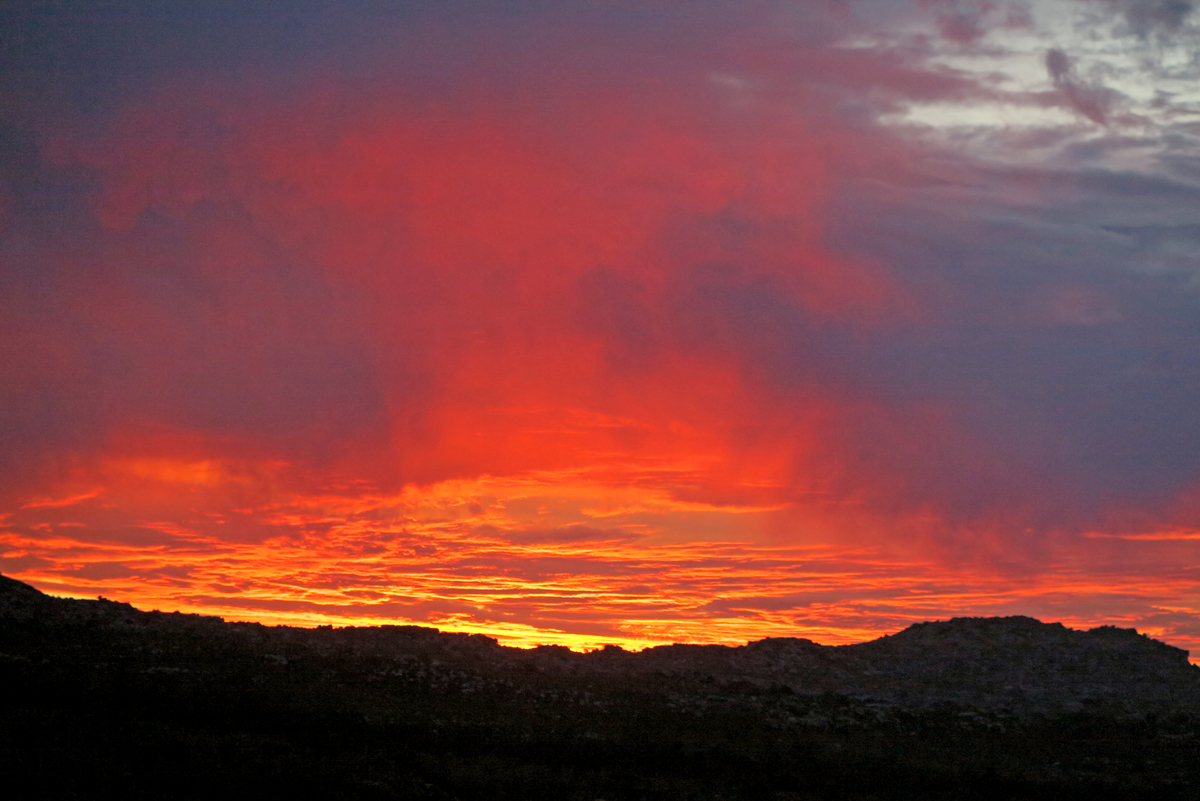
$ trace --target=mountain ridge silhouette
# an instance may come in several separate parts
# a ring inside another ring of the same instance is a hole
[[[504,646],[486,635],[445,632],[431,627],[393,625],[307,628],[228,622],[214,616],[141,610],[117,601],[56,598],[11,578],[0,575],[0,617],[58,625],[82,624],[144,633],[192,632],[219,639],[257,640],[260,648],[324,650],[341,648],[382,657],[451,661],[483,673],[528,669],[567,676],[702,678],[719,683],[743,682],[757,688],[774,687],[801,694],[838,693],[897,707],[932,707],[947,703],[1021,715],[1079,711],[1091,707],[1115,714],[1138,714],[1159,709],[1200,708],[1200,667],[1189,664],[1187,651],[1130,630],[1106,625],[1082,631],[1024,616],[971,617],[916,623],[899,632],[862,643],[826,646],[804,638],[771,637],[738,646],[674,643],[629,652],[617,645],[582,653],[551,645],[525,649]]]
[[[741,645],[668,644],[634,652],[611,646],[580,654],[560,646],[512,649],[490,637],[412,626],[298,628],[226,621],[212,616],[140,610],[124,602],[53,597],[0,575],[0,771],[16,785],[52,788],[47,797],[88,798],[116,794],[129,799],[274,798],[610,801],[788,801],[890,799],[1194,799],[1200,797],[1200,672],[1183,651],[1127,629],[1108,627],[1079,631],[1026,617],[965,618],[919,624],[869,642],[829,647],[801,638],[769,638]]]

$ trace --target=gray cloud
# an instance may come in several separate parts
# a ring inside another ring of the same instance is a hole
[[[1109,5],[1115,7],[1123,16],[1132,32],[1141,37],[1145,37],[1151,34],[1172,34],[1182,28],[1194,10],[1194,5],[1186,0],[1105,0]]]
[[[1057,89],[1061,92],[1067,103],[1088,119],[1102,125],[1107,124],[1113,105],[1119,95],[1111,90],[1098,84],[1083,81],[1072,73],[1072,62],[1064,51],[1057,49],[1049,49],[1046,54],[1045,60],[1047,71]]]

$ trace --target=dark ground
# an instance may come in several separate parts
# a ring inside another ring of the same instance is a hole
[[[29,786],[46,798],[94,798],[563,799],[1159,799],[1200,799],[1200,715],[1187,703],[1131,709],[1102,705],[1075,711],[1023,712],[951,703],[904,706],[853,693],[809,692],[778,682],[742,679],[702,665],[699,655],[725,652],[699,649],[669,663],[614,650],[581,656],[554,649],[514,652],[487,639],[407,627],[306,630],[223,623],[212,618],[139,612],[121,603],[53,600],[4,578],[8,604],[0,606],[0,773],[9,786]]]

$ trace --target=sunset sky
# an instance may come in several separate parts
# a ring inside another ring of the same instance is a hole
[[[796,635],[831,644],[867,640],[925,619],[1021,613],[1075,627],[1130,626],[1200,655],[1200,16],[1185,0],[552,0],[107,2],[52,0],[0,5],[0,572],[51,593],[280,624],[412,623],[490,634],[508,645],[713,642]]]

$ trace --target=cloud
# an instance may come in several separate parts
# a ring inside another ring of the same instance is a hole
[[[848,52],[820,39],[789,50],[783,41],[718,66],[753,79],[740,88],[696,80],[717,66],[693,38],[699,19],[662,28],[655,53],[636,35],[600,67],[607,31],[568,14],[549,20],[517,15],[481,44],[473,26],[423,22],[429,41],[487,47],[491,66],[404,82],[416,62],[382,55],[368,73],[320,63],[285,84],[269,74],[250,88],[220,75],[168,80],[88,129],[67,125],[41,132],[42,151],[21,151],[22,170],[70,201],[49,218],[75,227],[61,258],[39,231],[32,198],[21,205],[8,308],[16,343],[9,349],[11,429],[30,442],[9,449],[10,470],[29,472],[29,453],[57,469],[115,455],[292,463],[287,481],[356,477],[379,485],[654,459],[723,461],[677,492],[682,499],[747,498],[749,480],[780,501],[878,514],[986,521],[1006,509],[1051,506],[1043,486],[1096,488],[1072,455],[1090,438],[1135,443],[1145,426],[1123,433],[1130,405],[1081,394],[1059,378],[1074,373],[1067,348],[1029,325],[1091,325],[1097,332],[1073,345],[1093,355],[1090,369],[1115,381],[1137,365],[1107,349],[1103,337],[1123,320],[1130,338],[1147,318],[1121,307],[1149,285],[1113,294],[1114,280],[1047,255],[1088,235],[1073,222],[1051,231],[1038,228],[1039,207],[1006,219],[1022,235],[1009,244],[994,225],[998,197],[1023,178],[985,169],[953,226],[942,216],[954,203],[922,189],[909,142],[844,114],[825,88],[880,98],[972,98],[981,86],[894,50]],[[1129,172],[1092,171],[1070,179],[1085,196],[1116,209],[1116,193],[1168,191],[1167,184]],[[1110,97],[1076,77],[1064,52],[1051,50],[1046,69],[1080,112],[1105,122]],[[505,51],[540,29],[573,27],[577,46]],[[730,41],[759,33],[756,20],[730,32]],[[977,166],[952,162],[961,181]],[[799,97],[799,117],[779,99]]]
[[[922,5],[927,8],[932,7],[936,12],[936,22],[940,36],[958,45],[968,47],[976,44],[994,28],[1004,30],[1032,28],[1033,20],[1028,6],[1021,2],[992,2],[988,0],[935,0]]]
[[[1107,4],[1120,12],[1133,33],[1142,38],[1154,33],[1165,36],[1177,32],[1184,26],[1194,9],[1193,3],[1182,0],[1104,0]]]
[[[497,537],[516,545],[565,544],[600,542],[626,542],[637,539],[637,535],[618,529],[601,529],[590,526],[577,524],[555,528],[506,530],[499,529],[494,526],[482,526],[475,529],[476,533],[491,537]]]
[[[338,582],[343,561],[444,570],[443,598],[461,581],[565,581],[582,574],[656,587],[637,548],[692,540],[857,545],[1030,576],[1063,550],[1145,542],[1080,535],[1137,535],[1193,527],[1200,458],[1195,275],[1196,162],[1165,115],[1133,120],[1097,55],[1074,41],[1044,53],[1045,16],[1013,4],[694,4],[678,14],[644,3],[488,6],[465,2],[406,8],[386,17],[319,4],[253,19],[233,4],[152,16],[134,4],[110,15],[31,15],[0,82],[17,109],[4,131],[0,290],[0,493],[14,554],[82,527],[90,563],[123,566],[140,551],[239,552],[262,568],[210,570],[214,588]],[[1047,116],[1025,133],[991,119],[1068,106],[1098,126]],[[1183,30],[1186,13],[1159,5],[1141,7],[1147,31]],[[979,113],[974,128],[905,117],[919,106]],[[176,65],[163,41],[192,47]],[[562,591],[572,604],[599,585]]]
[[[1073,74],[1071,60],[1064,51],[1057,49],[1049,49],[1045,58],[1046,68],[1055,86],[1062,94],[1068,103],[1085,117],[1101,125],[1107,124],[1114,103],[1119,95],[1101,85],[1082,81]]]

